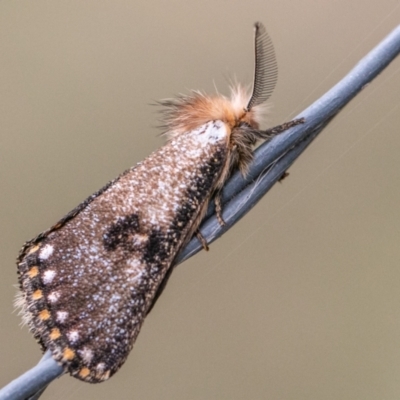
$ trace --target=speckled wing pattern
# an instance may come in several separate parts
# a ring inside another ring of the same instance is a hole
[[[19,277],[25,318],[34,334],[44,349],[49,349],[55,358],[75,377],[93,383],[108,379],[126,360],[156,293],[180,248],[188,241],[197,227],[203,212],[226,163],[228,155],[229,131],[222,121],[209,122],[183,135],[179,135],[135,167],[127,171],[89,198],[53,227],[26,244],[21,251],[18,261]]]

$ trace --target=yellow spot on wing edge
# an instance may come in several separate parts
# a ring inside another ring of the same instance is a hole
[[[39,314],[39,318],[42,320],[46,320],[50,318],[50,314],[48,310],[46,309],[42,310]]]
[[[32,298],[33,300],[37,300],[43,297],[43,292],[39,289],[37,290],[32,294]]]
[[[27,273],[30,278],[32,278],[36,277],[39,273],[39,268],[36,266],[32,267],[28,272],[29,273]]]
[[[84,379],[85,378],[90,374],[90,370],[86,367],[83,367],[79,372],[79,376]]]
[[[27,254],[28,255],[32,254],[37,251],[40,247],[39,245],[35,245],[34,247],[30,248],[30,249]]]
[[[67,347],[66,347],[63,352],[63,360],[67,361],[71,361],[75,357],[75,353],[71,348]]]
[[[98,379],[100,381],[104,381],[108,379],[109,379],[110,375],[110,371],[109,370],[104,372],[103,370],[99,370],[95,375],[96,379]]]
[[[61,334],[58,328],[53,328],[49,336],[49,337],[51,340],[55,340],[59,338],[61,335]]]

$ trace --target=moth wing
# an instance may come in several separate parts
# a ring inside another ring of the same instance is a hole
[[[228,159],[229,132],[222,121],[211,121],[190,132],[172,139],[168,144],[153,154],[135,168],[128,171],[91,197],[59,223],[25,246],[19,260],[20,285],[24,294],[26,315],[34,335],[73,376],[91,382],[101,382],[116,372],[128,356],[145,317],[171,271],[170,266],[182,246],[188,240],[200,221],[206,204],[225,169]]]

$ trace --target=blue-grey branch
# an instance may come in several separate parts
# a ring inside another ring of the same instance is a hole
[[[226,225],[222,227],[215,216],[212,204],[200,228],[201,232],[208,243],[213,242],[231,227],[255,205],[258,201],[276,182],[319,133],[340,110],[383,70],[400,52],[400,25],[391,33],[353,68],[348,75],[318,100],[300,114],[297,118],[305,118],[305,124],[299,125],[277,136],[269,142],[259,147],[255,153],[255,159],[245,180],[239,173],[234,174],[225,186],[222,194],[223,216]],[[37,399],[48,384],[63,373],[62,369],[51,357],[47,352],[36,366],[0,390],[0,400],[18,400]],[[202,247],[197,238],[193,238],[176,260],[176,265],[198,252]]]

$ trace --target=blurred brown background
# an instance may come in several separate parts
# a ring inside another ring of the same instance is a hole
[[[161,299],[149,317],[126,364],[109,382],[90,386],[66,375],[50,386],[42,399],[400,399],[400,131],[400,60],[396,61],[349,105],[291,169],[289,178],[275,187],[245,219],[215,244],[177,269]],[[399,0],[368,0],[170,1],[4,1],[0,2],[0,214],[1,230],[0,387],[31,367],[41,358],[39,348],[12,308],[17,279],[15,259],[21,245],[54,222],[119,172],[139,161],[163,143],[157,128],[157,109],[149,103],[190,89],[217,90],[227,94],[228,80],[235,76],[242,82],[251,82],[253,71],[253,22],[263,21],[275,45],[279,67],[279,81],[272,99],[271,126],[292,118],[344,76],[352,66],[400,22]]]

